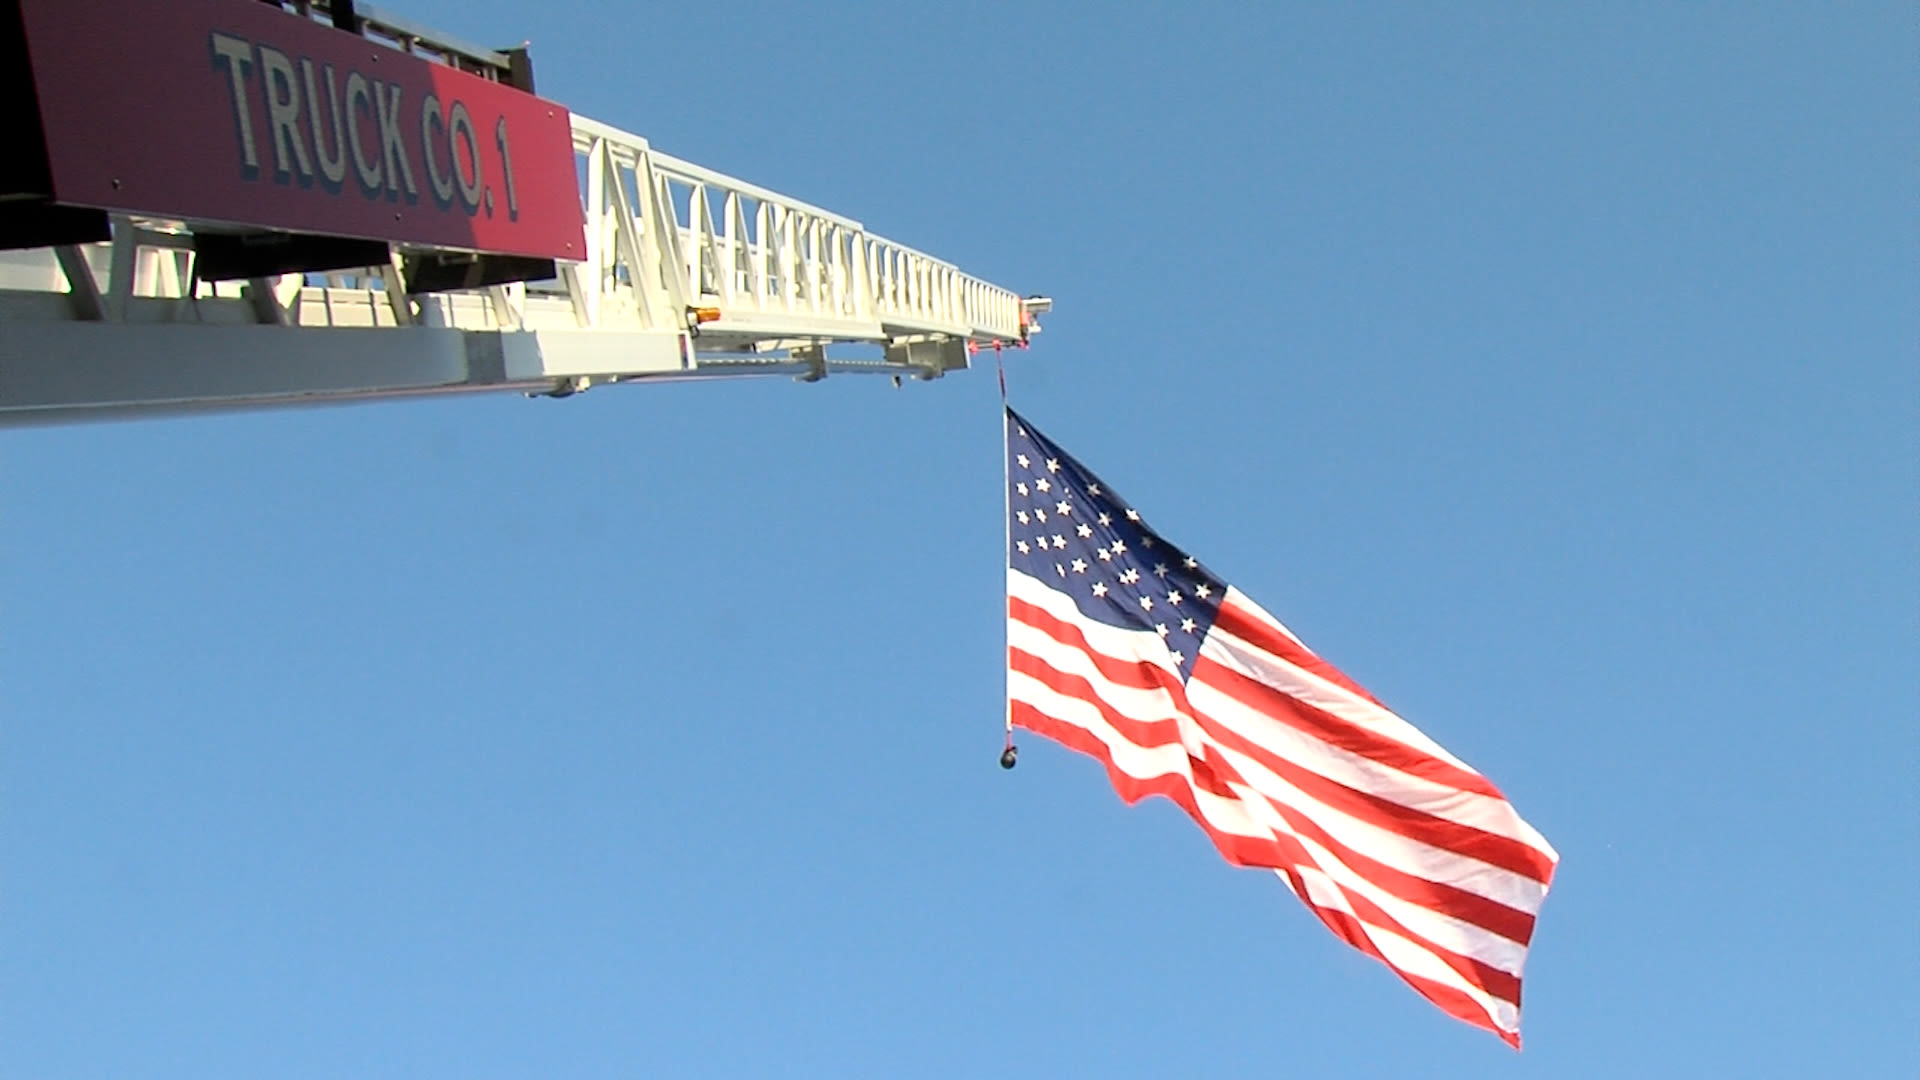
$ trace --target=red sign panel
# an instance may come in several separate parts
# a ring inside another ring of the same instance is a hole
[[[19,0],[52,174],[54,202],[199,222],[381,240],[402,244],[561,259],[582,258],[583,232],[568,112],[558,104],[373,42],[253,0],[169,0],[161,4],[116,0]]]

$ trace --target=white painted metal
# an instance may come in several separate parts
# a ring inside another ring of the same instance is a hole
[[[1010,343],[1024,340],[1022,298],[967,274],[943,261],[871,233],[859,222],[653,150],[643,138],[577,115],[573,123],[575,149],[586,172],[587,258],[562,274],[582,326],[636,323],[650,330],[682,326],[689,309],[717,307],[721,317],[700,327],[701,350],[755,350],[854,341],[890,344],[921,338]]]
[[[498,390],[561,396],[609,382],[788,374],[809,382],[835,371],[931,378],[966,365],[970,349],[1024,343],[1044,305],[964,273],[948,263],[871,233],[857,221],[653,150],[643,137],[575,115],[573,133],[586,227],[584,259],[560,263],[555,280],[408,297],[394,266],[238,283],[198,283],[192,269],[192,223],[116,217],[111,244],[0,253],[0,425]],[[382,28],[404,48],[472,58],[479,50],[425,39],[426,32],[383,15]],[[878,345],[884,360],[829,359],[828,345]]]

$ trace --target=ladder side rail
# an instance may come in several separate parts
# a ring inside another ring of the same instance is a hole
[[[870,233],[867,238],[877,247],[877,260],[893,279],[891,286],[880,289],[883,315],[917,320],[966,321],[971,329],[998,337],[1019,338],[1019,295],[968,275],[950,263]],[[982,299],[964,312],[951,305],[954,293],[948,290],[946,303],[936,298],[935,293],[961,282],[971,283],[979,289]]]
[[[775,271],[777,275],[777,300],[779,313],[789,315],[794,314],[797,297],[797,287],[794,279],[797,262],[794,249],[796,242],[795,230],[797,211],[781,205],[775,205]]]
[[[873,313],[876,297],[869,244],[863,231],[849,231],[849,289],[852,315],[863,322],[876,322]]]
[[[742,265],[739,258],[741,234],[744,230],[743,216],[740,212],[740,199],[737,193],[727,191],[722,193],[722,200],[719,232],[716,238],[718,267],[717,278],[720,299],[723,307],[734,306],[740,290]]]
[[[859,221],[796,198],[772,191],[761,186],[692,163],[657,150],[652,151],[655,169],[684,183],[704,183],[714,187],[732,191],[763,201],[776,203],[815,218],[835,222],[854,229],[865,229]]]
[[[1017,294],[968,275],[952,264],[867,231],[861,222],[654,149],[641,137],[578,115],[573,118],[577,142],[586,136],[604,139],[617,159],[646,160],[655,174],[694,190],[683,222],[678,199],[659,198],[657,208],[674,216],[674,227],[661,233],[674,248],[695,248],[670,261],[687,297],[726,299],[726,290],[710,288],[709,267],[725,266],[730,252],[699,201],[702,195],[758,202],[751,231],[743,213],[733,243],[744,245],[749,278],[757,268],[767,279],[760,289],[748,284],[756,311],[795,315],[858,318],[861,313],[910,324],[950,327],[967,335],[1013,340],[1020,338],[1020,302]],[[836,226],[869,250],[845,260],[832,252]],[[837,299],[856,276],[867,279],[859,299],[845,304]],[[849,263],[868,272],[849,273]]]
[[[607,183],[612,195],[610,212],[614,220],[614,246],[604,287],[613,298],[631,301],[623,306],[641,327],[650,328],[658,322],[655,308],[660,301],[657,269],[661,256],[654,229],[648,228],[639,215],[647,209],[645,186],[639,191],[640,205],[635,206],[620,171],[623,167],[610,155],[607,161]],[[601,327],[608,325],[604,294]],[[626,272],[624,284],[620,281],[618,271],[623,266]]]
[[[600,321],[609,270],[607,266],[608,236],[609,231],[607,177],[609,171],[605,139],[593,138],[585,148],[583,212],[585,256],[583,262],[563,264],[562,273],[578,324],[584,329],[596,328]]]
[[[643,178],[636,168],[636,181],[648,180],[651,198],[641,209],[648,216],[644,225],[656,245],[652,275],[663,292],[667,309],[681,322],[692,305],[688,280],[688,258],[683,249],[683,231],[672,195],[670,179],[653,168],[650,151],[643,162],[647,174]]]
[[[763,314],[768,311],[773,287],[772,277],[774,208],[770,204],[763,200],[757,202],[755,210],[755,243],[749,253],[750,268],[752,273],[751,283],[755,312]]]
[[[854,238],[850,230],[836,224],[831,231],[832,283],[832,301],[834,311],[842,317],[858,318],[851,296],[851,244]]]
[[[807,222],[802,248],[804,271],[802,278],[806,285],[809,314],[818,318],[822,313],[822,285],[825,269],[822,235],[825,223],[819,217],[810,217]]]
[[[692,236],[688,238],[689,263],[687,270],[693,295],[702,299],[719,296],[721,292],[720,275],[721,258],[716,228],[706,185],[693,185],[689,195]]]

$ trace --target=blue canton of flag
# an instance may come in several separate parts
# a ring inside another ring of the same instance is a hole
[[[1152,631],[1162,640],[1182,677],[1190,676],[1201,642],[1217,614],[1226,586],[1191,557],[1153,533],[1133,508],[1072,458],[1015,417],[1008,431],[1010,565],[1068,595],[1084,617],[1117,627]]]
[[[1126,802],[1160,794],[1181,805],[1232,864],[1270,869],[1334,934],[1387,966],[1443,1011],[1519,1045],[1520,983],[1526,952],[1558,855],[1492,784],[1315,654],[1272,616],[1154,531],[1120,496],[1010,409],[1006,415],[1008,506],[1009,720],[1098,759]]]

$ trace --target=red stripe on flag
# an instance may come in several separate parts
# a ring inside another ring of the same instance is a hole
[[[1435,783],[1503,800],[1504,796],[1484,776],[1325,711],[1220,662],[1212,660],[1203,649],[1192,678],[1201,679],[1200,664],[1208,665],[1205,681],[1252,710],[1335,747]]]
[[[1010,620],[1039,631],[1057,642],[1082,654],[1091,660],[1103,678],[1117,686],[1141,690],[1165,690],[1174,695],[1175,701],[1185,709],[1185,688],[1176,675],[1162,666],[1142,661],[1128,662],[1111,657],[1091,646],[1080,626],[1057,618],[1038,606],[1009,597]]]
[[[1306,815],[1282,801],[1266,799],[1292,830],[1313,840],[1358,877],[1412,905],[1474,925],[1522,945],[1529,941],[1535,921],[1532,915],[1493,900],[1387,866],[1338,841]],[[1028,654],[1016,653],[1016,668],[1062,695],[1092,705],[1115,734],[1143,750],[1180,745],[1173,722],[1143,722],[1120,714],[1100,699],[1093,687],[1080,677],[1058,672]],[[1273,848],[1213,829],[1190,800],[1176,799],[1225,852],[1223,841],[1230,840],[1236,853],[1227,857],[1238,864],[1279,870],[1297,864],[1326,868],[1315,856],[1286,837],[1277,837]],[[1209,746],[1203,762],[1185,754],[1192,785],[1224,798],[1242,798],[1227,782],[1255,791]],[[1474,972],[1482,962],[1453,954],[1384,914],[1367,920],[1452,957],[1448,962],[1478,984],[1486,985]],[[1143,782],[1115,766],[1108,744],[1087,732],[1084,740],[1074,739],[1072,746],[1104,761],[1110,773],[1127,777],[1130,784]],[[1356,904],[1379,910],[1364,895],[1353,892],[1330,875],[1329,880]],[[1082,733],[1084,729],[1049,717],[1049,729],[1040,733],[1057,738],[1056,729],[1063,726]],[[1150,793],[1171,795],[1155,778]],[[1035,715],[1045,715],[1023,702],[1018,705]],[[1207,717],[1197,716],[1199,724],[1212,726]],[[1176,771],[1162,775],[1173,778],[1182,775]],[[1116,789],[1128,786],[1116,780]]]
[[[1139,747],[1176,746],[1181,744],[1177,720],[1171,708],[1164,719],[1145,720],[1123,714],[1114,709],[1088,680],[1081,676],[1057,671],[1042,659],[1013,646],[1009,646],[1009,670],[1034,678],[1061,695],[1083,701],[1097,709],[1103,719],[1119,736]]]
[[[1443,882],[1438,882],[1392,866],[1367,855],[1338,840],[1298,808],[1280,800],[1263,796],[1294,832],[1320,845],[1358,876],[1403,901],[1473,925],[1523,946],[1530,941],[1536,916],[1524,910]],[[1317,860],[1303,853],[1303,860],[1317,865]]]
[[[1258,614],[1229,602],[1223,602],[1215,618],[1214,626],[1347,690],[1377,705],[1382,704],[1355,681]]]
[[[1341,939],[1387,966],[1421,995],[1448,1014],[1469,1024],[1492,1031],[1517,1050],[1521,1046],[1518,1031],[1508,1031],[1495,1024],[1483,1005],[1467,994],[1454,987],[1412,974],[1392,964],[1366,935],[1363,926],[1350,913],[1324,907],[1306,900],[1308,908]],[[1295,890],[1304,900],[1307,894],[1302,882],[1295,878]],[[1518,992],[1513,1002],[1518,1009]]]
[[[1524,911],[1458,887],[1426,879],[1378,861],[1337,840],[1306,815],[1278,800],[1268,800],[1293,828],[1330,851],[1362,877],[1403,900],[1470,923],[1523,945],[1530,940],[1535,918]],[[1088,679],[1056,670],[1045,661],[1016,647],[1009,647],[1009,669],[1025,674],[1065,697],[1086,702],[1119,737],[1142,749],[1181,744],[1177,721],[1171,710],[1165,719],[1144,720],[1116,711]],[[1131,690],[1164,689],[1174,696],[1174,709],[1186,706],[1181,689],[1163,669],[1151,664],[1122,664],[1091,650],[1077,628],[1032,608],[1033,621],[1049,623],[1048,630],[1093,663],[1104,679]],[[1302,771],[1188,706],[1184,709],[1211,739],[1248,756],[1285,777]],[[1213,777],[1212,770],[1187,757],[1192,782],[1223,797],[1239,797]],[[1267,868],[1285,867],[1291,858],[1264,851],[1254,858],[1243,848],[1236,864]],[[1105,745],[1094,739],[1099,751],[1087,750],[1077,739],[1072,746],[1110,763]],[[1405,834],[1391,823],[1370,822],[1398,835]],[[1210,765],[1226,766],[1217,756],[1209,753]],[[1312,862],[1302,850],[1297,858]],[[1057,738],[1052,729],[1040,733]]]
[[[1150,778],[1135,777],[1116,766],[1106,743],[1080,726],[1052,718],[1026,702],[1013,702],[1013,722],[1102,762],[1114,790],[1130,805],[1157,794],[1180,806],[1232,864],[1283,871],[1293,878],[1296,894],[1337,936],[1386,965],[1423,996],[1454,1017],[1493,1031],[1517,1047],[1517,1037],[1497,1027],[1479,1002],[1454,987],[1408,973],[1392,964],[1365,932],[1369,921],[1422,947],[1470,982],[1496,997],[1519,1004],[1519,980],[1512,975],[1437,946],[1399,924],[1364,897],[1334,883],[1350,906],[1365,914],[1361,917],[1315,904],[1295,868],[1318,865],[1292,837],[1281,836],[1270,842],[1211,829],[1198,808],[1191,789],[1176,772]]]
[[[1338,783],[1271,752],[1217,723],[1208,723],[1208,735],[1255,759],[1298,789],[1326,805],[1385,830],[1546,883],[1551,879],[1554,863],[1542,853],[1522,842],[1399,804],[1386,797]],[[1223,684],[1240,676],[1203,658],[1196,666],[1192,682],[1203,682],[1227,692]]]
[[[1518,976],[1448,949],[1405,926],[1363,894],[1330,879],[1364,927],[1369,926],[1395,934],[1419,945],[1451,968],[1469,983],[1500,999],[1517,1004],[1520,991],[1520,980]]]
[[[1057,720],[1024,702],[1015,701],[1012,705],[1012,717],[1015,724],[1095,759],[1102,764],[1116,793],[1131,806],[1151,796],[1161,796],[1181,807],[1202,829],[1229,862],[1239,866],[1266,869],[1285,864],[1275,856],[1272,844],[1262,839],[1221,832],[1207,826],[1189,785],[1177,772],[1149,778],[1137,778],[1120,769],[1112,760],[1107,746],[1091,733],[1076,725]]]

